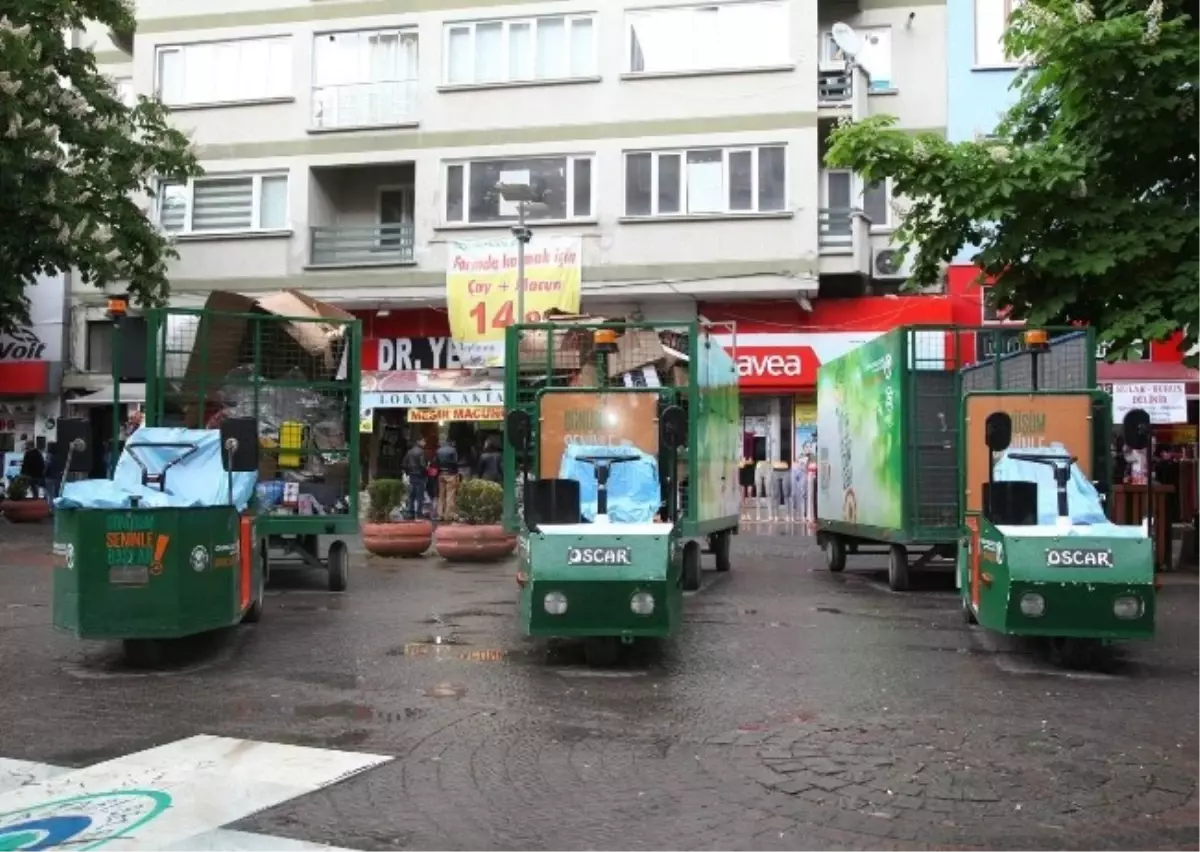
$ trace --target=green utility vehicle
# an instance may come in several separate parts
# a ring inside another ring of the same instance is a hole
[[[589,663],[610,664],[636,637],[667,637],[681,624],[682,593],[701,585],[701,540],[706,540],[720,572],[730,570],[730,537],[738,531],[740,497],[737,476],[741,439],[736,363],[709,326],[695,323],[629,323],[581,320],[573,322],[516,325],[506,331],[505,524],[519,534],[520,613],[525,633],[538,637],[583,637]]]
[[[130,652],[140,653],[154,640],[177,638],[259,618],[273,551],[299,556],[299,564],[327,569],[331,590],[346,589],[349,559],[345,542],[336,538],[322,559],[317,536],[348,536],[357,531],[360,325],[351,316],[292,292],[251,301],[232,294],[214,294],[204,309],[155,309],[148,311],[146,424],[131,435],[110,479],[67,482],[55,504],[54,626],[86,639],[122,639]],[[62,420],[58,429],[68,472],[89,471],[94,448],[88,421]]]
[[[830,571],[842,571],[852,555],[887,553],[889,586],[896,591],[908,589],[912,572],[929,569],[952,570],[961,535],[963,496],[960,474],[965,450],[960,435],[964,395],[970,391],[1076,391],[1089,416],[1070,424],[1071,434],[1088,425],[1104,440],[1091,441],[1080,468],[1106,492],[1108,480],[1107,436],[1111,421],[1109,397],[1095,388],[1095,331],[1069,328],[1045,329],[1046,347],[1028,345],[1025,330],[947,326],[907,326],[888,332],[821,366],[818,375],[818,446],[817,529]],[[1031,447],[1063,439],[1029,422]]]

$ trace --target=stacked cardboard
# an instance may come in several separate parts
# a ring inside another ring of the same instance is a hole
[[[623,329],[624,318],[578,314],[552,313],[547,315],[546,322],[557,327],[552,329],[527,330],[523,333],[519,348],[519,370],[525,374],[568,373],[568,385],[575,387],[618,386],[639,387],[682,386],[688,383],[686,340],[677,332],[641,328]],[[597,325],[611,322],[618,333],[615,351],[608,354],[606,377],[598,377],[594,335]]]

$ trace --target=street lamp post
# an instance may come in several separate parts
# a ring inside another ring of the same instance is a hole
[[[121,324],[127,312],[128,300],[126,295],[115,295],[108,298],[107,317],[112,321],[111,344],[112,378],[113,386],[113,411],[112,420],[113,432],[110,444],[110,459],[108,469],[109,479],[114,476],[119,454],[119,440],[121,427],[120,408],[121,347],[120,335]]]
[[[517,205],[518,223],[511,230],[518,243],[516,313],[515,322],[520,323],[525,321],[524,301],[525,293],[525,248],[532,238],[532,231],[526,226],[526,215],[531,212],[540,212],[546,209],[546,204],[542,202],[541,194],[537,192],[528,184],[497,183],[496,188],[503,199]]]

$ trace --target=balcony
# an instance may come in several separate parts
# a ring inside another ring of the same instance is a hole
[[[852,244],[854,210],[850,208],[821,208],[819,212],[819,249],[822,254],[832,254],[848,252]]]
[[[312,130],[324,131],[412,125],[418,123],[418,80],[412,79],[387,82],[357,83],[314,87],[312,91]]]
[[[818,211],[819,233],[819,273],[822,278],[829,276],[869,276],[871,248],[870,222],[860,209],[838,207],[834,208],[822,208]]]
[[[309,193],[309,268],[402,265],[415,263],[414,198],[415,164],[406,162],[396,162],[330,167],[313,167],[310,172]]]
[[[870,87],[869,78],[861,67],[852,63],[843,63],[839,65],[822,66],[818,71],[818,111],[824,117],[845,117],[851,120],[860,120],[868,115],[867,93]]]
[[[413,224],[403,223],[370,227],[315,226],[310,228],[310,265],[314,267],[331,266],[387,265],[414,263],[415,234]]]
[[[818,73],[818,102],[823,105],[849,105],[852,96],[853,82],[852,72],[847,69],[821,69]]]

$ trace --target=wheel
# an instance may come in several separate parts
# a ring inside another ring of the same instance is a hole
[[[264,538],[259,541],[259,555],[263,586],[264,588],[270,583],[270,570],[269,539]]]
[[[730,570],[731,566],[731,534],[728,531],[715,534],[714,541],[714,550],[716,565],[717,572],[726,572]]]
[[[265,592],[266,579],[265,568],[265,559],[263,569],[260,575],[254,598],[247,609],[243,616],[242,621],[244,623],[256,624],[260,621],[262,616]]]
[[[347,589],[349,569],[349,556],[347,547],[343,541],[338,540],[331,543],[328,554],[327,564],[329,579],[329,590],[335,592],[341,592]]]
[[[825,553],[826,563],[830,572],[837,573],[844,570],[846,563],[846,544],[840,536],[834,535],[829,535],[826,540]]]
[[[684,546],[682,564],[682,587],[684,591],[694,591],[699,589],[701,585],[701,557],[699,545],[696,541],[689,541]]]
[[[618,663],[621,647],[620,639],[614,637],[594,637],[584,640],[584,654],[587,665],[594,667],[610,667]]]
[[[895,544],[890,547],[888,567],[888,579],[889,587],[894,591],[907,591],[909,587],[909,570],[907,549],[903,545]]]
[[[969,625],[974,625],[978,623],[977,618],[965,593],[960,595],[961,605],[961,613],[963,621]]]
[[[1076,669],[1093,667],[1096,663],[1102,646],[1098,640],[1088,639],[1079,639],[1067,637],[1051,637],[1048,641],[1048,655],[1051,663],[1057,667]]]

